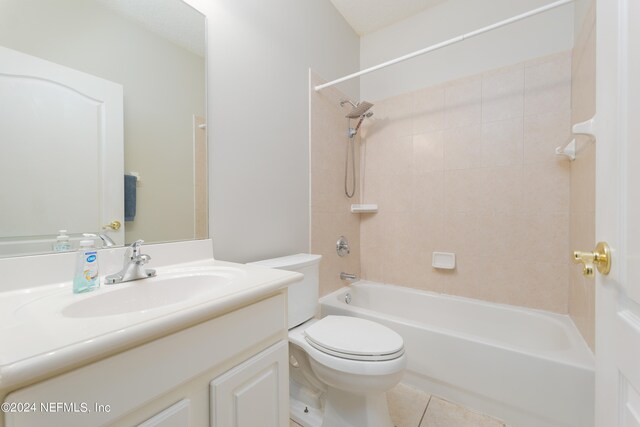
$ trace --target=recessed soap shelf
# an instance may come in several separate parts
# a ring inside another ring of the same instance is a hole
[[[450,270],[455,269],[456,266],[455,253],[439,252],[432,252],[432,266],[437,269],[443,269]]]

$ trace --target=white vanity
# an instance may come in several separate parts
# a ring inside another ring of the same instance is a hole
[[[108,286],[87,294],[72,295],[70,278],[75,254],[44,255],[32,257],[0,259],[0,269],[8,276],[0,294],[0,390],[4,412],[0,426],[164,426],[288,426],[288,353],[286,307],[286,286],[302,278],[301,274],[213,260],[211,240],[145,246],[153,260],[150,264],[158,271],[158,277]],[[124,248],[101,250],[101,275],[115,271],[121,265]],[[26,265],[32,266],[32,275],[23,278]]]

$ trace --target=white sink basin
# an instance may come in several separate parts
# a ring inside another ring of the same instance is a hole
[[[107,293],[97,294],[69,305],[62,310],[63,317],[94,317],[114,315],[151,310],[157,308],[175,304],[219,290],[233,281],[234,275],[227,272],[205,271],[180,273],[176,272],[138,281],[131,282],[131,286],[118,289],[116,284],[115,289]]]
[[[136,313],[140,314],[200,298],[213,298],[218,294],[228,291],[229,287],[234,286],[234,282],[246,274],[242,270],[230,267],[193,267],[159,272],[156,277],[111,285],[104,285],[99,289],[88,294],[70,295],[69,289],[30,302],[20,307],[15,313],[20,317],[55,310],[59,311],[64,318],[89,318]]]

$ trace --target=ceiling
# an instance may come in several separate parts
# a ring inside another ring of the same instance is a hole
[[[446,0],[330,0],[359,36],[365,35],[405,19],[414,14]]]
[[[96,0],[97,2],[130,20],[136,22],[146,29],[200,56],[204,56],[205,48],[205,21],[204,16],[182,1],[176,0]]]

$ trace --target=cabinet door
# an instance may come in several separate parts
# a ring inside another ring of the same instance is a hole
[[[281,341],[215,379],[210,383],[211,399],[211,427],[283,427],[288,426],[289,418],[288,397],[288,341]]]
[[[138,427],[184,427],[189,425],[189,413],[190,399],[184,399],[167,408],[144,422],[138,425]]]

